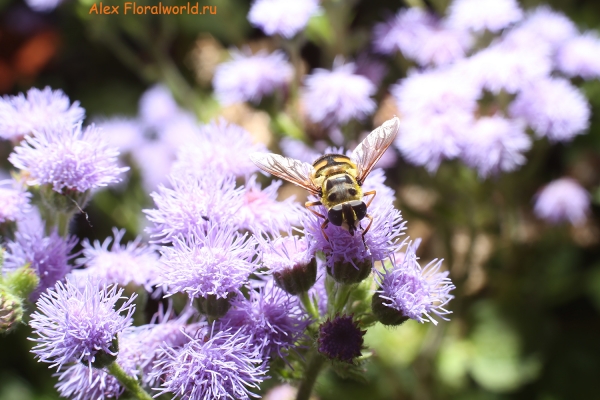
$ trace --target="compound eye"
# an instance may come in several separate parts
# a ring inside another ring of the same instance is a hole
[[[366,204],[362,201],[354,201],[350,202],[350,204],[353,209],[356,216],[357,221],[361,221],[365,217],[367,213],[367,209]]]
[[[332,208],[328,211],[328,219],[333,225],[337,226],[341,226],[343,222],[343,214],[341,205],[339,205]]]

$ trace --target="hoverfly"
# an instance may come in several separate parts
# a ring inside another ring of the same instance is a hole
[[[360,227],[363,231],[362,235],[363,243],[365,234],[370,230],[373,219],[366,211],[376,195],[376,190],[363,192],[361,187],[374,166],[394,140],[399,128],[399,119],[395,116],[371,132],[356,148],[350,157],[340,154],[325,154],[310,164],[297,160],[270,153],[254,153],[250,155],[251,160],[261,169],[271,174],[308,190],[312,194],[318,196],[320,201],[305,202],[305,207],[315,215],[324,219],[321,229],[324,237],[328,240],[325,230],[329,223],[347,230],[352,236]],[[327,216],[321,214],[310,207],[321,205],[327,208]],[[365,230],[360,225],[360,221],[365,217],[370,220]],[[366,204],[363,199],[367,196],[371,196]]]

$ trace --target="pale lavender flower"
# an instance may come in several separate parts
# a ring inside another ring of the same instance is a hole
[[[5,96],[0,99],[0,138],[19,141],[25,136],[49,126],[68,129],[81,123],[85,116],[85,110],[79,106],[79,101],[71,103],[68,97],[60,90],[53,91],[49,86],[41,90],[34,88],[30,89],[25,96],[22,92],[16,96]]]
[[[538,217],[551,223],[558,223],[567,221],[574,225],[580,224],[584,222],[590,207],[590,193],[577,182],[570,178],[563,178],[552,181],[539,191],[535,197],[534,212]]]
[[[523,88],[511,105],[509,109],[511,116],[524,119],[535,132],[538,137],[546,137],[553,142],[567,142],[572,140],[576,135],[584,133],[589,127],[590,107],[585,97],[580,90],[564,79],[558,78],[552,78],[537,81]]]
[[[22,218],[31,208],[30,203],[31,194],[25,191],[20,184],[12,179],[0,180],[0,224],[7,222],[15,222]]]
[[[102,353],[116,356],[117,352],[113,343],[119,333],[132,324],[135,294],[129,298],[123,297],[123,289],[118,289],[116,285],[101,287],[89,280],[83,288],[67,279],[66,283],[58,282],[55,287],[42,294],[36,304],[38,310],[32,314],[30,324],[34,334],[33,341],[37,343],[31,350],[41,362],[51,363],[50,367],[56,367],[59,372],[65,364],[79,362],[91,369],[97,354]],[[127,300],[117,306],[121,299]]]
[[[486,30],[493,32],[497,32],[522,19],[523,13],[516,0],[489,0],[485,1],[475,0],[454,0],[449,7],[447,19],[450,26],[457,29],[464,30],[469,30],[480,33]]]
[[[257,270],[258,266],[255,262],[256,250],[256,243],[252,236],[239,234],[231,224],[221,225],[217,222],[208,222],[206,227],[193,234],[188,234],[186,239],[176,238],[172,247],[163,247],[161,252],[164,266],[161,276],[161,282],[168,286],[168,293],[173,294],[179,292],[186,293],[190,298],[214,296],[218,299],[225,299],[238,292],[250,275]]]
[[[9,157],[9,161],[16,167],[28,173],[26,183],[30,185],[51,185],[54,191],[61,193],[67,191],[83,192],[120,181],[119,175],[129,169],[118,167],[117,161],[118,151],[108,146],[99,130],[94,126],[90,126],[83,130],[80,125],[75,127],[63,128],[49,128],[36,132],[35,136],[27,136],[23,142],[15,148]]]
[[[170,176],[171,189],[159,184],[158,191],[151,194],[157,208],[143,210],[147,218],[154,226],[146,229],[156,241],[165,243],[203,230],[209,221],[226,224],[231,224],[235,221],[236,215],[243,204],[243,188],[236,188],[235,178],[212,170],[203,170],[203,176],[198,177],[189,174],[181,176],[175,175]]]
[[[530,137],[525,133],[523,124],[518,121],[507,119],[500,116],[479,118],[461,140],[462,150],[461,157],[466,164],[476,169],[482,178],[495,174],[512,171],[523,165],[527,161],[522,152],[529,150],[532,143]]]
[[[296,399],[296,394],[297,396],[298,389],[289,384],[285,383],[278,386],[272,388],[268,391],[263,399],[266,400],[292,400]]]
[[[557,65],[559,70],[569,76],[580,76],[585,79],[594,79],[600,77],[600,40],[597,35],[590,32],[586,34],[573,38],[565,43],[560,47],[556,57]]]
[[[74,363],[63,371],[53,375],[58,378],[58,382],[55,386],[62,397],[75,400],[101,400],[118,398],[123,394],[124,389],[115,377],[109,374],[104,370],[95,368],[89,369],[86,365],[79,363]],[[127,368],[126,371],[130,376],[134,376],[136,372],[134,368]]]
[[[174,150],[170,148],[160,141],[155,140],[144,142],[139,146],[132,149],[132,157],[136,165],[141,171],[143,187],[149,192],[156,190],[160,190],[160,186],[168,186],[169,182],[169,174],[176,159],[176,154]]]
[[[170,121],[176,118],[180,112],[180,109],[173,97],[170,90],[165,85],[155,85],[147,90],[141,97],[139,101],[139,114],[143,122],[150,127],[157,128]]]
[[[384,305],[396,311],[404,317],[410,318],[422,323],[430,321],[437,326],[436,316],[447,321],[446,315],[452,313],[443,307],[454,297],[448,293],[455,288],[448,276],[448,271],[439,272],[443,260],[434,260],[421,269],[416,252],[420,239],[416,242],[409,244],[403,257],[398,258],[391,269],[383,272],[377,271],[379,288],[376,292]]]
[[[277,34],[289,39],[293,37],[305,27],[311,17],[321,11],[319,4],[319,0],[298,0],[294,1],[282,0],[255,0],[252,5],[249,11],[248,18],[251,24],[261,29],[268,35],[273,35]]]
[[[514,30],[525,30],[530,32],[540,40],[549,44],[552,49],[556,49],[566,41],[578,35],[578,30],[575,24],[567,17],[562,13],[554,11],[550,8],[546,6],[540,6],[527,15],[524,21]]]
[[[87,268],[74,270],[73,275],[91,277],[96,281],[107,283],[114,283],[125,286],[131,283],[145,287],[150,291],[152,285],[156,283],[160,270],[160,262],[155,248],[141,243],[140,236],[125,245],[120,243],[126,231],[113,228],[114,240],[111,236],[101,243],[97,240],[92,244],[87,239],[82,242],[83,249],[81,258],[75,260],[77,264]]]
[[[388,71],[388,69],[386,65],[376,57],[368,53],[364,52],[359,54],[355,61],[356,68],[355,72],[356,74],[364,76],[370,80],[376,87],[380,86]]]
[[[293,69],[286,56],[282,51],[277,50],[269,54],[265,50],[252,54],[248,47],[241,50],[231,50],[232,60],[218,65],[215,71],[213,85],[216,97],[224,105],[247,101],[258,103],[265,96],[269,95],[287,86],[293,75]]]
[[[281,138],[279,145],[284,155],[288,157],[312,164],[315,160],[321,156],[321,153],[310,147],[302,141],[288,137]]]
[[[414,60],[420,65],[445,65],[462,58],[472,45],[472,39],[468,32],[448,27],[433,15],[424,10],[415,7],[399,11],[396,16],[384,23],[376,25],[374,32],[374,45],[377,51],[386,54],[390,54],[398,49],[406,58]]]
[[[189,141],[186,145],[179,148],[177,159],[172,168],[172,175],[196,175],[209,168],[213,168],[224,173],[239,176],[247,176],[259,170],[249,157],[252,152],[264,152],[267,148],[262,144],[254,143],[249,132],[240,126],[230,123],[223,119],[219,119],[206,125],[202,126],[196,138]]]
[[[281,181],[274,181],[267,187],[261,189],[261,185],[256,182],[256,175],[252,175],[246,183],[244,187],[242,196],[243,204],[239,209],[235,217],[238,227],[255,232],[259,231],[263,231],[267,233],[275,233],[283,230],[287,228],[291,225],[297,225],[299,221],[299,204],[295,201],[293,196],[281,201],[277,201],[277,192],[282,183]]]
[[[376,91],[376,87],[370,80],[363,76],[355,73],[356,67],[352,62],[341,66],[337,59],[332,70],[317,69],[310,75],[306,76],[304,80],[305,87],[301,97],[307,116],[311,121],[328,125],[337,125],[344,124],[353,119],[363,120],[375,111],[376,104],[372,98]]]
[[[107,142],[110,146],[118,149],[121,154],[130,152],[134,149],[144,144],[144,130],[139,121],[135,119],[122,117],[115,117],[117,118],[101,119],[96,122],[96,126],[100,129]]]
[[[257,290],[250,290],[249,299],[241,297],[232,303],[232,307],[222,320],[224,329],[231,328],[232,332],[239,330],[252,338],[251,345],[258,348],[265,358],[272,357],[284,358],[286,353],[301,339],[305,336],[304,331],[311,322],[301,308],[297,297],[288,294],[278,287],[274,286],[272,282],[267,282],[265,286]]]
[[[239,331],[234,333],[226,332],[215,333],[209,338],[205,337],[193,338],[181,349],[172,349],[164,346],[165,359],[157,364],[153,373],[162,377],[161,387],[157,389],[159,395],[170,393],[183,400],[192,400],[224,398],[246,400],[257,395],[253,391],[259,389],[259,385],[266,377],[266,366],[263,361],[258,350],[253,348],[251,344],[252,338]]]
[[[27,5],[33,10],[39,12],[49,12],[53,10],[65,0],[26,0]]]
[[[31,300],[36,300],[42,292],[64,278],[71,271],[71,267],[68,263],[75,255],[70,254],[77,242],[77,238],[73,235],[64,240],[57,232],[55,228],[48,236],[44,236],[44,224],[36,211],[31,210],[18,224],[18,229],[15,235],[15,240],[6,243],[7,251],[5,255],[4,271],[10,271],[15,270],[29,263],[40,279],[39,285],[31,295]]]
[[[299,237],[295,235],[279,236],[272,239],[266,239],[257,235],[262,253],[262,261],[264,266],[272,273],[281,273],[292,269],[296,266],[309,264],[316,254],[307,236]]]

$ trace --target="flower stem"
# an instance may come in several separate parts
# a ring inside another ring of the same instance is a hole
[[[129,375],[120,367],[116,361],[113,361],[107,368],[109,373],[115,377],[133,396],[139,400],[153,400],[151,396],[142,388],[137,380]]]
[[[311,317],[318,321],[319,318],[319,312],[316,308],[314,303],[310,297],[307,290],[306,292],[301,292],[298,296],[302,303],[305,309]]]
[[[69,226],[73,213],[67,212],[58,212],[57,215],[57,228],[58,232],[61,237],[65,238],[68,236],[69,230]]]
[[[319,353],[315,351],[312,355],[309,361],[306,369],[304,374],[304,378],[301,383],[295,400],[309,400],[313,388],[317,378],[325,360]]]

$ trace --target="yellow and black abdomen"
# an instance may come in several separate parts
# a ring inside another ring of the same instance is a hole
[[[356,180],[357,167],[347,156],[336,154],[329,154],[323,156],[316,160],[313,164],[315,171],[313,175],[313,180],[315,184],[322,188],[322,196],[321,201],[323,205],[329,209],[335,205],[350,201],[362,199],[362,191]]]

